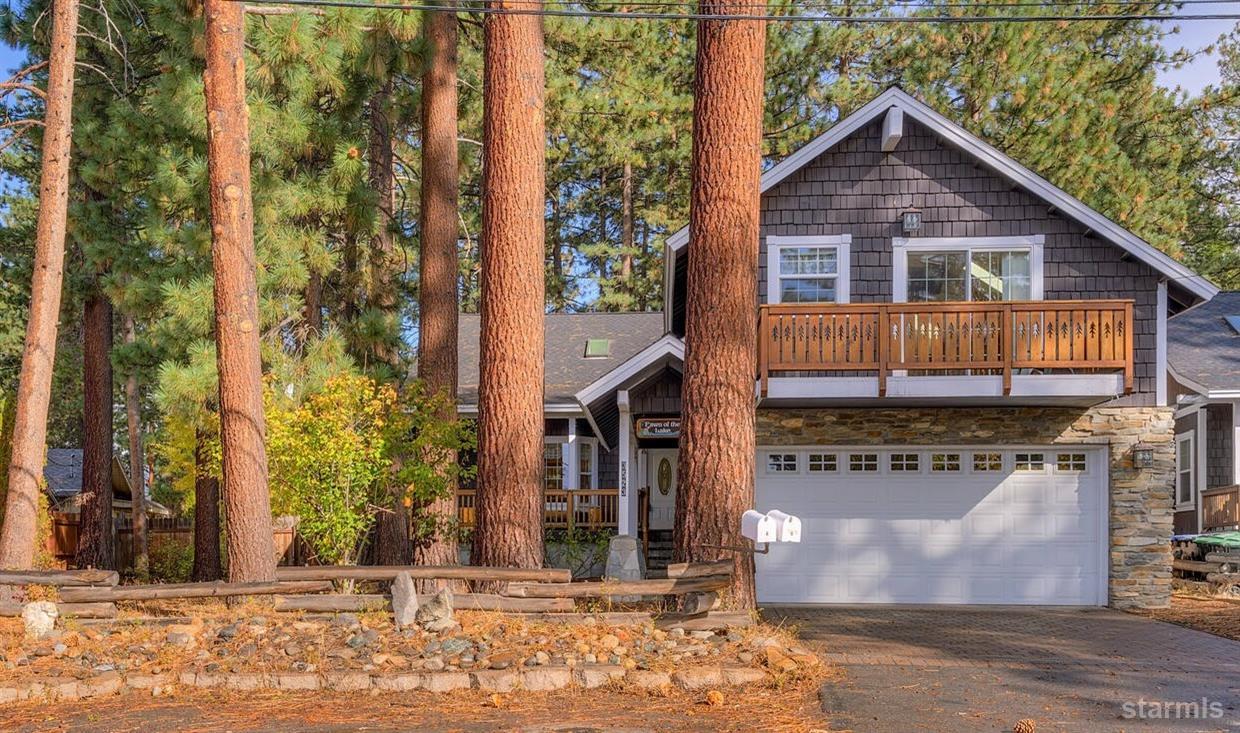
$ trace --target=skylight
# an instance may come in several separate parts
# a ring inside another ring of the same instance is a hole
[[[610,356],[610,350],[611,340],[604,338],[590,338],[586,340],[584,357],[588,359],[593,358],[606,358]]]
[[[1225,319],[1231,328],[1238,334],[1240,334],[1240,315],[1226,315]]]

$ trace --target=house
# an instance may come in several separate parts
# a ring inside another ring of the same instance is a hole
[[[68,514],[80,514],[80,499],[83,477],[83,451],[79,449],[52,448],[47,450],[47,459],[44,469],[44,477],[51,504],[52,511]],[[128,517],[132,510],[132,488],[127,473],[118,457],[113,455],[111,467],[113,494],[113,515]],[[146,504],[148,515],[171,516],[171,511],[148,498]]]
[[[777,507],[803,518],[804,540],[757,555],[757,594],[761,603],[892,603],[1159,606],[1169,602],[1175,449],[1167,365],[1168,317],[1215,297],[1214,285],[897,88],[890,89],[763,174],[759,243],[756,505],[761,512]],[[547,369],[548,513],[590,522],[563,494],[587,481],[614,496],[616,530],[648,539],[652,550],[670,537],[674,521],[687,258],[693,255],[687,229],[668,238],[662,329],[646,326],[647,316],[548,315],[547,352],[564,348],[572,379],[561,380],[562,367]],[[462,330],[462,403],[472,404],[468,374],[476,375],[476,324]]]
[[[1240,292],[1219,293],[1209,301],[1174,316],[1168,323],[1168,360],[1171,388],[1177,399],[1175,418],[1176,472],[1175,487],[1175,530],[1177,534],[1191,534],[1220,529],[1240,529]]]

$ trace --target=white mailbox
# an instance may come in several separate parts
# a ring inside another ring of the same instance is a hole
[[[766,517],[772,520],[775,526],[776,541],[799,543],[801,539],[801,520],[797,517],[775,509],[767,512]]]
[[[753,510],[748,510],[742,515],[741,530],[742,536],[756,543],[767,543],[776,541],[776,525],[774,520],[769,516]]]

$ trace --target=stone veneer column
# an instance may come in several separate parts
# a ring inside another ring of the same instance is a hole
[[[1161,607],[1169,604],[1171,586],[1170,549],[1173,515],[1174,442],[1173,407],[1111,407],[1101,406],[1087,409],[1028,407],[996,408],[939,408],[759,409],[757,415],[757,445],[945,445],[1109,445],[1110,604],[1116,608]],[[1132,465],[1132,448],[1140,442],[1154,450],[1154,466],[1140,471]]]

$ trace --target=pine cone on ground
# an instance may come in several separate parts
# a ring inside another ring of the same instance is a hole
[[[1022,719],[1015,724],[1013,728],[1013,733],[1036,733],[1036,722],[1032,719]]]

